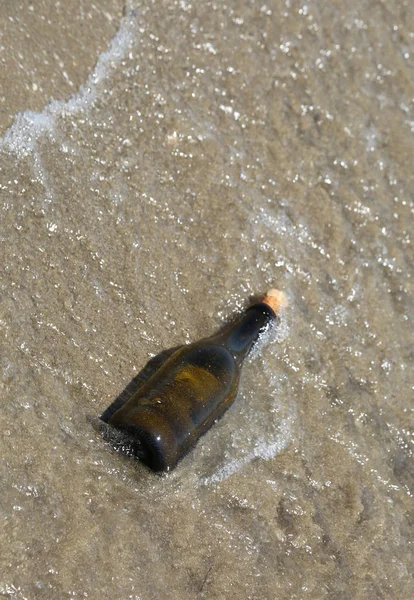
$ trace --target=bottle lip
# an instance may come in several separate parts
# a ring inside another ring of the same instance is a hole
[[[262,301],[261,301],[254,304],[247,308],[247,312],[248,311],[252,309],[257,309],[261,310],[265,313],[269,313],[269,316],[273,317],[275,320],[278,316],[277,314],[270,305]]]

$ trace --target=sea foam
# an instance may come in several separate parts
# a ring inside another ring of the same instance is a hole
[[[53,137],[55,133],[57,120],[61,116],[77,114],[83,112],[87,112],[96,101],[106,82],[122,59],[126,56],[136,36],[136,15],[135,11],[130,10],[126,16],[122,18],[120,26],[117,32],[110,42],[108,47],[99,57],[94,68],[83,85],[81,85],[78,91],[69,97],[66,101],[53,99],[39,112],[29,110],[18,113],[12,124],[0,139],[0,149],[14,154],[20,159],[30,154],[34,154],[36,161],[37,143],[40,138],[46,136]]]

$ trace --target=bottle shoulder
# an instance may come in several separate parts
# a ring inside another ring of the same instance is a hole
[[[184,346],[176,353],[178,358],[180,357],[199,366],[210,362],[213,365],[219,363],[223,365],[234,363],[234,358],[230,350],[213,337],[212,337]]]
[[[204,371],[209,373],[220,381],[227,382],[235,377],[238,377],[239,367],[232,353],[226,347],[219,344],[213,340],[208,339],[182,347],[175,353],[171,357],[163,366],[162,370],[159,374],[161,377],[174,378],[176,373],[190,366],[199,369],[200,373]]]

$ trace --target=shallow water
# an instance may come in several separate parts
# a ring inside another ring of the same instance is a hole
[[[289,2],[249,3],[128,2],[121,18],[122,3],[73,0],[71,12],[53,13],[51,1],[18,6],[7,2],[3,12],[36,40],[36,56],[27,37],[14,35],[6,18],[7,62],[3,61],[1,165],[1,351],[2,513],[0,594],[6,598],[162,599],[166,598],[357,599],[409,598],[413,596],[413,290],[414,17],[411,2]],[[246,363],[237,402],[170,475],[160,477],[107,447],[87,420],[103,411],[151,356],[168,347],[211,334],[255,295],[272,286],[285,289],[291,302],[279,329],[265,338]],[[80,66],[64,84],[60,62],[49,59],[61,43],[63,60]],[[48,23],[47,33],[39,34],[40,22]]]

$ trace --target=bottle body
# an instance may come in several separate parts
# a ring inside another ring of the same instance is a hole
[[[239,375],[234,359],[227,350],[219,346],[207,344],[200,346],[196,344],[182,348],[174,353],[154,375],[132,396],[128,402],[111,417],[109,424],[121,430],[129,436],[138,440],[141,459],[155,471],[171,469],[222,414],[232,402],[237,392]]]
[[[174,352],[108,420],[108,424],[124,433],[130,453],[135,454],[153,470],[164,471],[172,469],[183,456],[194,446],[197,441],[227,409],[236,397],[243,360],[264,327],[276,317],[273,311],[264,304],[255,304],[234,323],[219,334],[181,348]]]

